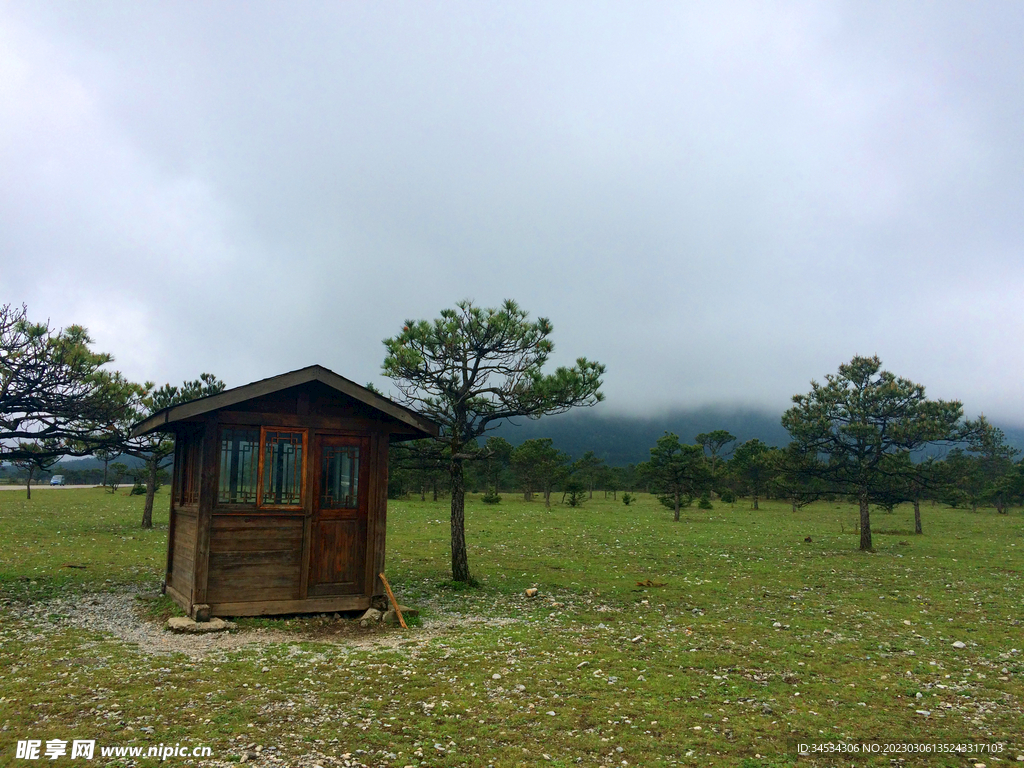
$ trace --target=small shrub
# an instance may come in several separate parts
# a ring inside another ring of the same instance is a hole
[[[584,504],[586,490],[583,484],[576,480],[571,480],[566,483],[565,492],[567,497],[566,502],[571,507],[580,507]]]
[[[625,506],[629,507],[635,498],[629,493],[624,493],[622,497],[622,501]]]
[[[495,491],[488,490],[481,498],[481,502],[488,504],[498,504],[501,500],[501,496]]]
[[[699,509],[708,510],[714,509],[712,505],[709,492],[705,491],[700,497],[698,504]]]
[[[723,503],[732,504],[736,502],[736,497],[733,491],[726,489],[721,492],[720,497]]]
[[[129,470],[126,464],[119,462],[115,462],[109,466],[107,486],[107,492],[112,494],[116,492],[120,484]]]

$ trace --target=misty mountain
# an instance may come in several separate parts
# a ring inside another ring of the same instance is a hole
[[[679,409],[657,416],[605,415],[594,409],[580,410],[557,416],[545,417],[539,420],[517,419],[513,423],[505,422],[490,434],[503,437],[514,445],[536,438],[551,438],[555,446],[576,459],[590,449],[611,466],[622,466],[650,459],[650,449],[666,431],[676,433],[683,443],[693,443],[697,434],[723,428],[738,437],[736,445],[755,437],[772,446],[782,447],[790,443],[789,435],[781,425],[781,413],[749,408],[726,408],[713,406],[694,409]],[[1004,431],[1008,443],[1024,451],[1024,427],[1013,427],[996,424]],[[931,446],[914,458],[932,455],[942,458],[948,450],[948,446]]]
[[[788,433],[781,427],[780,414],[754,409],[734,409],[706,407],[697,409],[679,409],[657,416],[604,415],[594,410],[580,410],[557,416],[545,417],[539,420],[519,419],[504,423],[491,434],[503,437],[514,445],[536,438],[551,438],[556,447],[577,459],[590,449],[611,466],[621,466],[650,459],[650,449],[666,431],[676,433],[684,443],[693,443],[697,434],[723,428],[737,436],[739,443],[756,437],[769,445],[782,447],[789,442]]]
[[[102,470],[104,465],[102,461],[93,457],[69,457],[60,461],[51,471],[54,474],[58,474],[62,470],[72,470],[77,471],[98,469]],[[133,469],[144,466],[145,462],[141,459],[127,455],[120,455],[115,458],[111,459],[110,463],[120,462],[126,465],[129,469]]]

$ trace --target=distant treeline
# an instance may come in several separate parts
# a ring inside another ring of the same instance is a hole
[[[554,495],[575,505],[596,492],[618,499],[618,493],[655,492],[666,506],[677,511],[698,502],[704,509],[717,499],[728,504],[745,497],[755,509],[762,499],[786,500],[796,508],[816,500],[857,499],[840,492],[795,460],[787,449],[769,445],[755,437],[743,442],[727,430],[718,429],[696,435],[692,444],[683,443],[674,433],[665,433],[647,448],[647,460],[614,467],[590,450],[575,458],[559,449],[552,438],[532,438],[515,446],[500,436],[491,437],[484,444],[471,446],[480,458],[465,463],[465,482],[468,492],[485,494],[484,500],[498,501],[501,493],[515,492],[529,499],[535,496],[550,504]],[[977,508],[988,505],[1003,514],[1010,506],[1024,506],[1024,460],[1016,461],[1019,451],[1009,444],[1002,431],[981,420],[984,431],[978,438],[945,450],[942,458],[923,458],[912,472],[904,465],[899,481],[875,489],[872,505],[891,508],[903,502],[937,501],[955,507]],[[437,442],[425,440],[393,445],[390,454],[389,497],[398,498],[413,496],[436,500],[449,492],[448,454]]]
[[[60,462],[48,470],[42,472],[35,470],[32,474],[32,485],[47,485],[53,476],[63,476],[65,485],[101,485],[104,480],[104,461],[94,458],[89,457]],[[0,467],[0,483],[11,484],[24,484],[28,478],[29,470],[3,463]],[[126,474],[134,473],[145,465],[143,460],[122,454],[113,458],[107,462],[107,473],[109,477],[109,467],[114,464],[120,464],[126,468]]]

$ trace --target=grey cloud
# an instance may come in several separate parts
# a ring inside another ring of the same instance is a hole
[[[582,354],[607,362],[608,409],[635,412],[711,402],[778,406],[854,354],[879,354],[889,368],[993,416],[1024,422],[1012,373],[1021,369],[1022,208],[1023,10],[1011,3],[950,4],[820,3],[777,7],[741,2],[700,4],[231,4],[8,4],[0,7],[0,286],[5,301],[28,301],[33,316],[86,324],[135,379],[177,380],[211,369],[234,385],[317,361],[361,382],[377,377],[383,339],[409,317],[430,317],[463,297],[493,305],[507,296],[553,321],[560,361]]]

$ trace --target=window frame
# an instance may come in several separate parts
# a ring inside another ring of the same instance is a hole
[[[308,478],[309,468],[309,427],[294,427],[283,425],[244,425],[222,424],[218,432],[217,479],[217,492],[215,506],[224,510],[251,514],[255,512],[304,511],[310,490]],[[299,504],[275,504],[263,502],[264,472],[266,453],[266,432],[282,432],[302,435],[301,449],[302,459],[299,475],[300,481]],[[221,501],[219,497],[223,459],[222,461],[223,430],[246,429],[258,430],[257,461],[255,491],[255,502],[252,503]]]
[[[222,423],[218,429],[217,452],[217,467],[216,490],[214,505],[217,508],[233,511],[240,511],[251,512],[258,509],[258,490],[259,454],[262,444],[262,433],[259,425],[249,425],[227,424]],[[256,432],[256,477],[253,486],[254,502],[222,501],[220,497],[223,466],[224,462],[223,457],[224,437],[225,431],[242,431],[246,430]]]
[[[329,434],[320,436],[326,438],[318,443],[319,453],[315,482],[316,504],[316,509],[322,512],[348,512],[360,509],[362,499],[368,485],[368,477],[364,474],[368,469],[366,465],[369,450],[363,435],[335,435]],[[326,476],[327,450],[333,447],[343,447],[355,450],[356,468],[354,475],[356,487],[353,506],[325,506],[323,493]],[[332,438],[336,439],[340,438],[345,441],[335,446],[329,445]]]
[[[283,426],[267,426],[261,425],[257,483],[257,498],[256,509],[296,511],[305,509],[306,496],[308,492],[307,478],[309,455],[308,451],[309,429]],[[272,504],[265,504],[263,491],[265,474],[264,469],[266,454],[266,432],[277,432],[298,433],[302,434],[302,460],[299,475],[300,480],[299,497],[299,503],[294,505]]]
[[[201,489],[202,455],[203,443],[201,430],[193,428],[184,430],[175,436],[175,457],[172,482],[172,500],[175,508],[193,509],[198,507]]]

